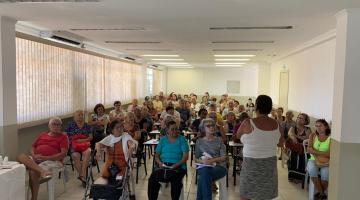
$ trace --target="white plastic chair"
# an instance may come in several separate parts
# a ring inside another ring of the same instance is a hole
[[[224,177],[220,179],[217,181],[219,184],[219,199],[222,200],[227,200],[227,193],[226,180],[226,176],[224,176]]]
[[[52,178],[45,182],[47,186],[48,198],[48,200],[55,200],[55,195],[54,178],[56,177],[55,175],[59,174],[59,176],[61,176],[63,183],[64,188],[64,192],[66,192],[66,183],[68,180],[68,173],[66,167],[66,165],[61,166],[63,167],[56,168],[52,168],[51,172],[52,172],[53,175]],[[29,183],[28,185],[26,198],[29,199],[30,189]],[[69,157],[67,157],[69,156],[65,157],[64,162],[65,163]]]

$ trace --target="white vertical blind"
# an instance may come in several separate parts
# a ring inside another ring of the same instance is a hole
[[[153,95],[155,95],[159,94],[160,91],[164,91],[163,78],[163,71],[157,70],[154,69],[153,72],[153,84],[152,91]]]
[[[128,101],[134,98],[140,98],[144,96],[143,87],[143,75],[145,72],[141,66],[79,52],[50,45],[21,38],[16,38],[17,88],[17,108],[18,124],[21,124],[46,119],[53,116],[62,116],[70,114],[77,109],[92,110],[97,103],[104,103],[109,106],[116,100]]]

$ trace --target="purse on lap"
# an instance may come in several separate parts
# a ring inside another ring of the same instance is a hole
[[[76,141],[80,139],[84,139],[88,138],[88,136],[84,134],[77,134],[72,136],[72,148],[74,151],[75,152],[82,152],[86,150],[90,147],[90,143],[89,141],[85,142],[77,143]]]

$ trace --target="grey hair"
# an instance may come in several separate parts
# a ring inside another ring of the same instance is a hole
[[[202,120],[199,126],[199,128],[200,136],[202,137],[206,134],[205,131],[205,125],[210,123],[216,125],[215,120],[214,120],[211,118],[206,118]]]
[[[57,122],[63,123],[62,122],[61,118],[57,117],[52,117],[51,119],[50,117],[49,124],[50,125],[54,122],[56,121]]]

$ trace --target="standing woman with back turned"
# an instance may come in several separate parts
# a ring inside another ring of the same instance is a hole
[[[243,151],[244,160],[242,166],[242,171],[240,175],[240,195],[242,200],[255,199],[272,199],[278,197],[278,185],[277,162],[276,151],[278,145],[284,141],[277,121],[267,116],[272,111],[272,101],[270,97],[265,95],[259,95],[255,103],[256,118],[248,119],[243,122],[237,132],[237,137],[240,138],[244,146]]]

